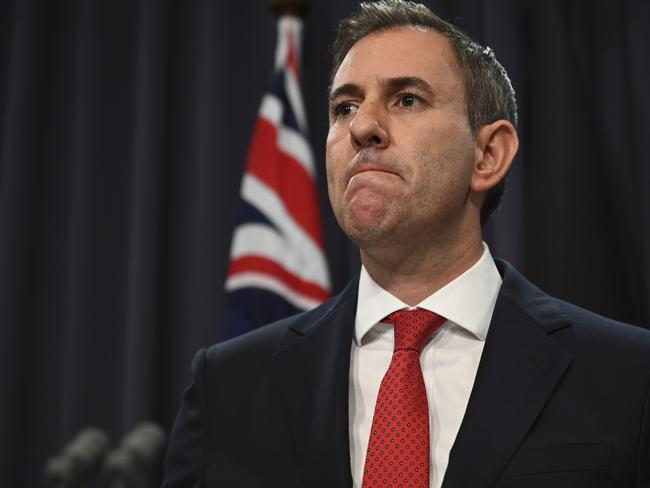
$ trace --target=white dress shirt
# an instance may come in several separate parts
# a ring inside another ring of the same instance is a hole
[[[416,307],[429,310],[448,319],[422,351],[421,362],[429,406],[431,445],[431,488],[440,488],[447,468],[449,455],[464,415],[473,385],[501,282],[501,278],[487,246],[483,244],[484,248],[481,258],[463,274],[419,303]],[[361,487],[365,460],[375,405],[381,381],[390,363],[393,351],[393,326],[379,321],[394,311],[410,307],[379,286],[362,266],[360,277],[354,339],[351,351],[349,405],[351,463],[354,486]]]

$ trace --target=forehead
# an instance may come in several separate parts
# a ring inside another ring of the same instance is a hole
[[[348,82],[361,85],[375,81],[396,77],[413,76],[421,78],[433,86],[442,85],[458,85],[461,79],[457,58],[449,41],[437,32],[409,27],[393,29],[375,32],[366,36],[360,40],[349,50],[334,76],[332,89]]]

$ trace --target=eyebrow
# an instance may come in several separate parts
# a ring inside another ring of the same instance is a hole
[[[408,88],[415,88],[429,95],[433,95],[433,91],[431,87],[427,82],[422,79],[418,77],[412,76],[408,76],[404,77],[389,78],[386,82],[388,88],[393,92]]]
[[[426,95],[433,95],[433,91],[430,85],[421,78],[413,76],[405,76],[403,77],[396,77],[383,80],[381,83],[387,87],[390,92],[396,92],[403,89],[410,88],[414,88],[424,92]],[[360,97],[364,93],[361,87],[352,83],[347,83],[338,87],[331,92],[328,98],[330,104],[336,99],[342,96]]]
[[[363,91],[360,86],[352,83],[347,83],[338,87],[331,92],[328,98],[330,104],[336,99],[342,96],[360,97],[362,95]]]

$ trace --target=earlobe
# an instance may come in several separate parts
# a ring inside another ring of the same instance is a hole
[[[478,193],[488,191],[504,178],[511,165],[518,148],[519,143],[516,130],[510,122],[505,120],[499,120],[490,124],[484,125],[479,131],[476,137],[476,155],[473,173],[470,186],[471,190]]]

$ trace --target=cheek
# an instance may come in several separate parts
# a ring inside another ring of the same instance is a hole
[[[447,124],[431,132],[428,137],[422,138],[426,141],[425,145],[420,147],[423,157],[428,157],[433,160],[438,171],[460,176],[466,171],[468,165],[471,167],[474,156],[474,151],[475,145],[470,132],[462,124]]]
[[[342,143],[339,138],[335,138],[330,133],[327,140],[325,153],[326,165],[326,171],[328,186],[331,194],[333,189],[338,187],[342,184],[341,179],[346,165],[349,160],[349,156]]]
[[[343,193],[344,193],[340,175],[343,171],[332,153],[329,149],[326,152],[326,167],[327,187],[330,204],[336,215],[336,212],[343,198]]]
[[[430,205],[439,205],[440,201],[451,198],[456,199],[463,199],[466,192],[469,188],[473,168],[474,154],[474,145],[468,138],[456,131],[442,131],[435,136],[427,138],[427,143],[419,146],[417,151],[413,154],[413,159],[419,162],[417,172],[414,176],[416,191],[418,198],[422,198]]]
[[[331,195],[336,178],[336,163],[332,152],[329,147],[326,149],[325,160],[325,166],[328,189]]]

